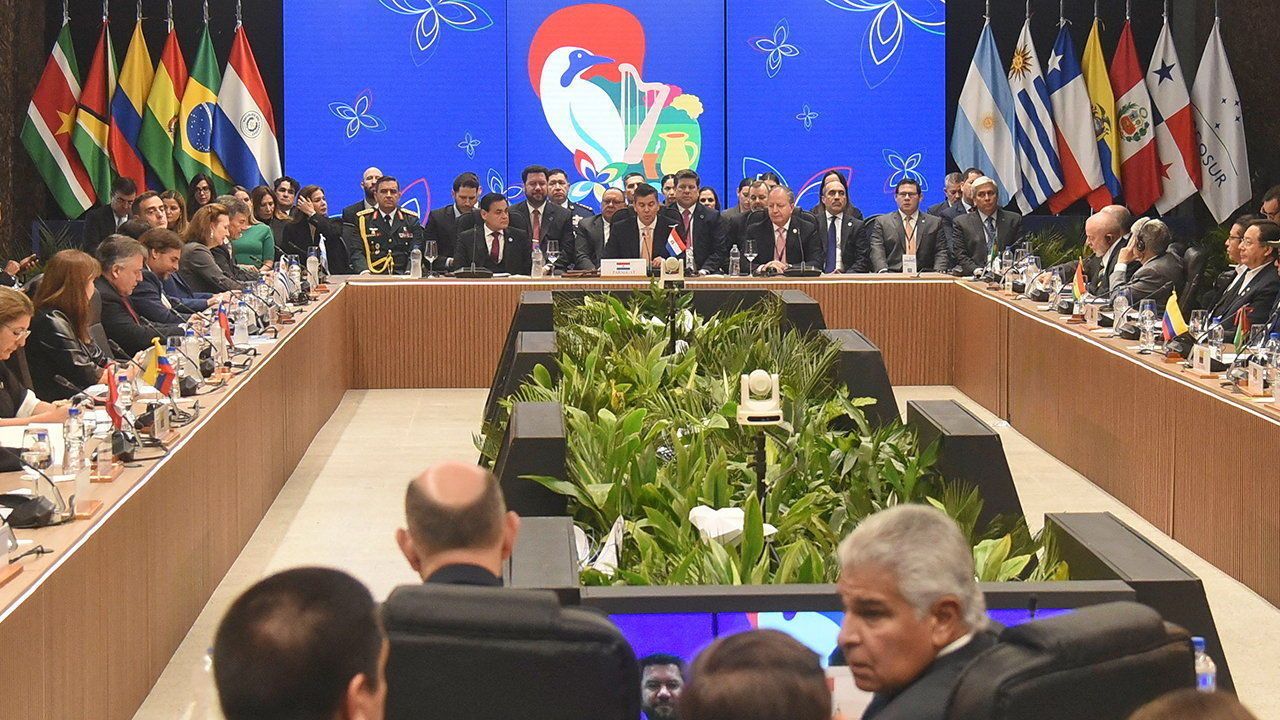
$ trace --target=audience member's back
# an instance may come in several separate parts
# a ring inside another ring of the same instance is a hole
[[[1258,720],[1255,716],[1248,710],[1232,695],[1221,692],[1207,693],[1192,689],[1183,689],[1166,694],[1146,704],[1133,713],[1128,720]]]
[[[831,692],[817,655],[790,636],[774,630],[759,630],[722,637],[698,655],[692,667],[690,679],[680,695],[678,706],[680,720],[830,720],[832,713]]]

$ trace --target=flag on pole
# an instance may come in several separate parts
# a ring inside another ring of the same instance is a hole
[[[1062,188],[1062,172],[1058,152],[1049,94],[1031,35],[1029,16],[1024,23],[1010,66],[1008,77],[1014,99],[1015,117],[1015,140],[1018,149],[1020,182],[1016,195],[1017,203],[1025,214],[1040,206],[1052,195]]]
[[[123,425],[123,417],[117,405],[119,398],[119,392],[116,374],[116,364],[113,362],[108,364],[107,369],[107,378],[106,382],[107,390],[107,396],[105,409],[115,430],[120,430]]]
[[[1221,39],[1219,21],[1215,18],[1215,23],[1208,38],[1193,85],[1191,97],[1198,139],[1199,158],[1204,174],[1200,194],[1217,222],[1223,222],[1252,196],[1246,141],[1239,95]]]
[[[1116,120],[1116,103],[1099,37],[1099,22],[1095,17],[1086,45],[1081,66],[1092,107],[1093,123],[1104,184],[1094,189],[1088,196],[1089,204],[1095,211],[1112,204],[1121,193],[1119,151],[1119,137]]]
[[[1087,293],[1087,287],[1083,270],[1083,259],[1079,260],[1073,277],[1072,288],[1073,300],[1080,301]]]
[[[224,167],[212,149],[212,136],[217,97],[222,80],[215,61],[214,52],[207,25],[202,30],[195,57],[182,97],[175,157],[188,182],[201,172],[210,177],[216,194],[222,194],[230,190],[233,184]]]
[[[987,176],[996,181],[1000,204],[1004,205],[1018,188],[1018,162],[1014,139],[1015,120],[1012,93],[999,58],[990,26],[988,21],[984,26],[959,100],[952,137],[951,152],[959,167],[978,167]]]
[[[272,108],[243,26],[237,26],[218,97],[213,129],[213,148],[234,181],[247,187],[268,185],[282,174],[276,128]]]
[[[1166,343],[1174,338],[1187,332],[1188,328],[1178,304],[1176,290],[1170,296],[1166,303],[1162,324],[1163,336]]]
[[[109,104],[116,85],[116,64],[107,22],[104,17],[101,28],[99,38],[79,100],[76,116],[76,126],[72,136],[73,143],[95,188],[98,197],[105,201],[110,195],[110,189],[115,177],[109,152]]]
[[[1160,164],[1162,194],[1156,202],[1156,209],[1164,215],[1197,191],[1201,177],[1193,114],[1181,64],[1176,54],[1169,24],[1166,18],[1156,44],[1146,77],[1146,83],[1153,102],[1157,147],[1161,159]]]
[[[676,230],[673,226],[666,243],[666,248],[669,256],[676,256],[685,252],[687,246]]]
[[[22,142],[64,215],[74,219],[94,205],[97,198],[92,182],[80,158],[73,148],[71,139],[77,113],[76,109],[80,93],[79,73],[70,36],[69,26],[64,22],[27,109],[27,115],[21,130]]]
[[[1048,88],[1056,129],[1056,140],[1063,173],[1063,188],[1047,201],[1051,212],[1058,213],[1104,184],[1090,99],[1071,36],[1064,24],[1059,33],[1047,65],[1046,84]]]
[[[136,183],[139,193],[157,189],[158,185],[153,175],[149,174],[139,151],[139,137],[141,129],[143,107],[152,82],[154,73],[139,16],[120,71],[119,81],[111,100],[111,121],[109,133],[108,148],[118,174],[131,179]]]
[[[1125,205],[1137,216],[1147,212],[1161,195],[1160,178],[1160,159],[1154,136],[1155,119],[1134,43],[1130,24],[1127,20],[1123,26],[1116,53],[1110,69],[1111,84],[1116,98],[1117,129],[1120,141],[1121,175]]]
[[[184,184],[175,160],[175,138],[181,106],[181,101],[187,82],[187,68],[180,49],[176,32],[171,25],[165,44],[148,93],[139,136],[139,149],[162,187],[177,188]]]
[[[1246,305],[1238,309],[1235,315],[1236,331],[1233,341],[1233,345],[1238,351],[1244,347],[1252,330],[1252,326],[1249,313],[1250,308]]]
[[[147,360],[142,378],[144,382],[154,387],[163,395],[169,395],[172,388],[172,384],[176,376],[176,372],[171,364],[163,347],[161,347],[159,338],[153,338],[153,345],[148,349]]]

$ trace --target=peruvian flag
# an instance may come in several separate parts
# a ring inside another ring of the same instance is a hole
[[[218,97],[212,136],[213,148],[232,179],[237,183],[250,187],[269,185],[282,174],[276,130],[272,108],[243,26],[237,26]]]
[[[1116,115],[1120,140],[1121,178],[1125,205],[1137,216],[1146,213],[1162,194],[1160,178],[1160,159],[1155,138],[1156,119],[1138,60],[1130,23],[1125,21],[1114,58],[1110,68],[1110,80],[1116,100]]]
[[[1157,145],[1161,159],[1160,163],[1162,194],[1156,202],[1157,209],[1164,214],[1195,193],[1201,184],[1200,166],[1195,124],[1182,68],[1175,51],[1167,18],[1156,44],[1146,77],[1146,83],[1153,102]]]
[[[1049,90],[1057,137],[1057,142],[1064,178],[1063,188],[1047,200],[1051,212],[1059,213],[1094,189],[1102,186],[1104,181],[1093,120],[1092,105],[1070,33],[1065,24],[1060,31],[1047,64],[1046,83]]]

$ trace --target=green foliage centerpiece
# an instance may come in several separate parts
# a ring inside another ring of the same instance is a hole
[[[872,427],[862,409],[874,400],[853,397],[836,381],[837,346],[820,333],[802,333],[784,326],[782,301],[771,295],[751,307],[704,317],[691,311],[691,294],[654,288],[623,300],[608,294],[557,300],[554,311],[559,377],[540,365],[476,439],[484,456],[494,461],[513,402],[559,402],[566,412],[567,478],[529,478],[568,498],[571,514],[585,536],[582,583],[648,585],[802,583],[833,582],[839,572],[833,557],[838,543],[866,515],[901,502],[931,502],[956,518],[975,544],[976,573],[985,580],[1065,578],[1066,568],[1040,539],[1031,537],[1021,517],[976,529],[982,502],[976,490],[944,482],[935,471],[936,446],[920,448],[915,431],[898,423]],[[740,375],[761,368],[779,374],[784,420],[779,426],[740,426],[736,421]],[[759,433],[764,433],[763,478],[754,457]]]

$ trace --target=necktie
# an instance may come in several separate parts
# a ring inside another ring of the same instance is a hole
[[[690,233],[691,227],[691,213],[689,209],[685,209],[682,214],[683,224],[683,235],[687,244],[692,245],[692,238]]]
[[[831,273],[835,271],[838,248],[838,218],[828,215],[828,222],[827,255],[824,269],[826,273]]]
[[[904,227],[906,239],[907,254],[914,255],[916,251],[914,220],[914,216],[908,216],[904,218]]]
[[[989,257],[996,247],[996,227],[994,217],[988,217],[985,222],[986,255]]]
[[[775,226],[775,249],[774,260],[786,262],[786,244],[785,229],[780,226]]]
[[[647,262],[652,260],[652,227],[643,227],[642,246],[641,251],[643,259]]]
[[[541,247],[541,212],[535,209],[531,211],[532,237],[533,242]]]
[[[492,238],[489,250],[490,261],[494,264],[497,264],[500,260],[500,235],[496,230],[490,234]]]
[[[141,322],[128,297],[121,294],[122,303],[136,324],[140,325]]]

